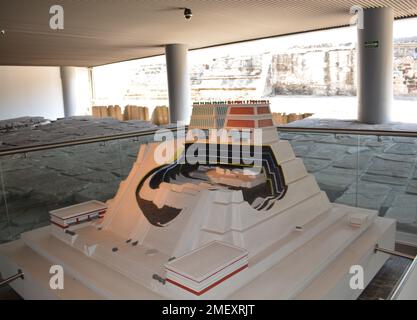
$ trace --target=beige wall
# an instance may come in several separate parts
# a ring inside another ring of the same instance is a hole
[[[0,66],[0,120],[24,116],[42,116],[49,119],[55,119],[63,116],[63,105],[61,79],[59,67]]]

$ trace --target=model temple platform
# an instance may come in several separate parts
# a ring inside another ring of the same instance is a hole
[[[117,194],[105,204],[93,201],[51,212],[51,226],[25,233],[20,240],[0,246],[0,270],[5,278],[20,268],[25,272],[25,279],[14,282],[12,286],[23,298],[80,299],[98,298],[109,299],[354,299],[362,292],[349,287],[351,265],[362,265],[367,285],[389,256],[374,250],[376,244],[387,249],[394,249],[395,224],[393,220],[378,217],[375,211],[356,208],[330,203],[325,193],[320,190],[313,176],[307,173],[302,161],[296,158],[288,142],[279,140],[267,101],[228,101],[213,103],[194,103],[189,130],[184,140],[143,145],[127,179],[121,183]],[[65,290],[51,290],[49,286],[49,267],[54,264],[60,264],[65,270]],[[161,161],[161,149],[165,148],[167,156]]]

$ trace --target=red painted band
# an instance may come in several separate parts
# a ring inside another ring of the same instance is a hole
[[[51,223],[63,229],[65,229],[69,227],[70,226],[66,226],[60,225],[60,224],[55,222],[51,220],[50,221]]]
[[[237,120],[228,120],[227,125],[228,127],[245,128],[254,128],[255,126],[255,121],[253,120],[239,120],[235,119]]]
[[[232,262],[221,269],[210,275],[200,281],[197,281],[186,276],[171,269],[167,268],[165,269],[169,270],[169,271],[179,275],[192,281],[198,283],[200,283],[204,281],[218,273],[230,266],[238,262],[244,258],[245,258],[249,255],[246,254],[246,255]]]
[[[181,288],[194,294],[195,295],[200,296],[205,293],[209,290],[213,288],[231,277],[241,271],[247,268],[248,266],[249,265],[245,265],[240,268],[236,270],[228,275],[221,279],[204,289],[198,292],[186,286],[179,283],[168,278],[165,280],[167,281],[174,285],[175,285]]]
[[[252,107],[232,107],[230,110],[230,114],[233,115],[254,115],[254,108]]]

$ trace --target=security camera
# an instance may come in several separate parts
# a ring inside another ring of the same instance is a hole
[[[184,16],[186,20],[190,20],[191,19],[193,14],[192,13],[191,9],[187,8],[185,8],[184,11]]]

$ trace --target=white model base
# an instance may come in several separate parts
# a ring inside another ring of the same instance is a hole
[[[297,249],[232,294],[221,298],[236,299],[356,299],[363,290],[352,290],[349,285],[349,281],[352,276],[349,272],[352,265],[361,265],[364,269],[365,285],[367,285],[386,261],[389,255],[374,252],[375,245],[392,249],[395,238],[395,221],[377,217],[366,231],[354,236],[355,230],[341,221],[337,222],[303,246]],[[25,299],[161,299],[168,298],[135,282],[111,268],[91,258],[54,237],[50,232],[50,226],[24,234],[23,239],[0,246],[0,268],[4,278],[16,273],[18,269],[24,270],[25,278],[14,281],[11,285],[15,291]],[[53,264],[63,265],[65,271],[64,290],[53,290],[48,286],[52,275],[48,273]],[[234,276],[234,282],[242,282],[247,275],[241,273]],[[193,297],[180,290],[176,298],[181,299]],[[248,273],[255,262],[249,261]],[[220,298],[220,297],[207,296],[207,298]]]

